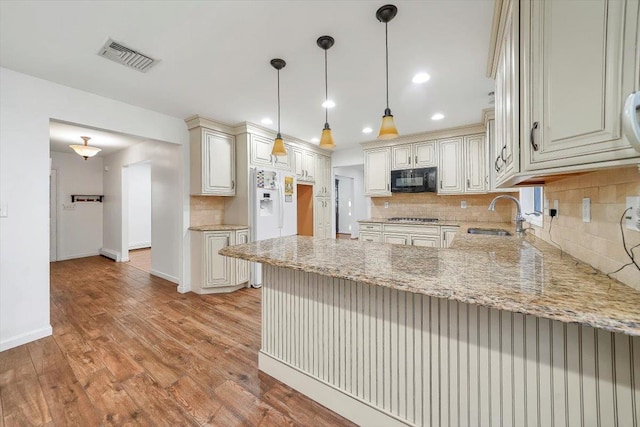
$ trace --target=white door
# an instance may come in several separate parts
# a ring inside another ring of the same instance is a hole
[[[351,234],[352,230],[355,226],[352,221],[353,219],[353,203],[354,183],[354,179],[349,177],[337,177],[338,185],[337,203],[338,203],[337,209],[338,219],[336,226],[337,226],[337,233]]]
[[[50,248],[50,261],[57,261],[57,170],[51,170],[50,177]]]

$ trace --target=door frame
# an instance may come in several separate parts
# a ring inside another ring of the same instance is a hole
[[[57,169],[50,169],[50,180],[49,203],[49,219],[50,217],[49,226],[50,250],[50,262],[53,262],[57,261],[57,215],[58,205],[57,198],[58,200],[57,173]]]

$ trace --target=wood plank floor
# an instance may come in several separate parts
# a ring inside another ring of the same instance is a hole
[[[142,248],[144,249],[129,250],[129,265],[137,268],[146,272],[151,272],[151,248]]]
[[[284,425],[325,426],[353,425],[348,421],[258,370],[257,355],[260,343],[260,290],[244,289],[228,295],[204,296],[177,293],[175,285],[123,263],[115,263],[101,256],[51,263],[51,317],[53,336],[0,353],[0,426],[103,426],[110,425],[189,426],[280,426]]]

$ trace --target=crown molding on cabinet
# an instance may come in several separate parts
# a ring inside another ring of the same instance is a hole
[[[262,136],[266,138],[274,139],[276,135],[276,131],[264,127],[248,121],[243,122],[233,125],[221,122],[216,120],[203,117],[198,115],[194,115],[185,119],[185,122],[189,130],[198,127],[203,127],[236,136],[246,133]],[[303,148],[308,151],[312,151],[322,155],[331,157],[333,153],[331,150],[327,150],[320,148],[316,145],[294,137],[283,133],[282,136],[286,143],[296,147]]]
[[[394,146],[407,143],[410,143],[441,139],[458,136],[485,133],[486,129],[483,123],[474,124],[461,126],[439,130],[406,135],[392,140],[383,140],[385,141],[376,140],[360,143],[363,149],[377,148]]]
[[[488,121],[493,120],[495,120],[495,109],[492,108],[482,109],[482,122],[486,128],[486,126]]]

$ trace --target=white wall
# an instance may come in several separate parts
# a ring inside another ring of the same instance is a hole
[[[363,151],[360,145],[356,145],[356,146],[348,148],[335,151],[332,156],[332,166],[337,167],[359,165],[364,165],[364,156]]]
[[[54,119],[183,145],[186,152],[182,157],[182,170],[188,170],[188,132],[182,119],[172,117],[19,73],[0,67],[0,203],[7,203],[8,216],[0,219],[0,351],[46,336],[51,334],[49,300],[49,120]],[[188,174],[181,173],[182,215],[180,262],[189,260],[188,245],[189,200],[188,191]],[[183,290],[188,288],[188,270],[180,267]]]
[[[354,202],[353,198],[354,186],[354,179],[350,177],[339,176],[336,173],[336,179],[339,183],[338,188],[338,198],[339,203],[338,210],[338,221],[336,225],[336,232],[345,233],[349,233],[357,226],[353,222],[353,212]]]
[[[151,247],[151,164],[148,160],[140,163],[134,164],[128,167],[128,193],[127,197],[128,203],[128,249],[134,249]]]
[[[156,141],[147,141],[105,157],[104,164],[108,170],[104,174],[104,189],[105,193],[103,253],[127,262],[129,245],[128,230],[129,207],[127,198],[128,188],[127,184],[131,182],[129,165],[149,160],[151,167],[151,222],[152,260],[151,273],[175,282],[179,282],[180,272],[181,215],[182,211],[180,185],[180,147],[174,144],[164,143]],[[123,181],[123,174],[127,174],[128,178]]]
[[[351,235],[354,239],[359,236],[358,225],[358,220],[370,219],[370,198],[365,196],[364,195],[364,166],[361,164],[353,166],[334,167],[334,175],[353,178],[353,201],[351,222],[352,226]]]
[[[95,157],[85,160],[74,152],[69,153],[51,152],[52,166],[57,172],[57,261],[88,256],[98,255],[102,242],[103,203],[97,202],[81,202],[71,203],[71,195],[103,195],[102,157]]]

